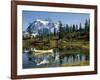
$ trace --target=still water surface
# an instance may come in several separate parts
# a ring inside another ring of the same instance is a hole
[[[23,52],[22,60],[23,58],[22,62],[23,60],[23,68],[26,68],[24,69],[29,68],[37,68],[50,67],[54,67],[69,66],[76,66],[74,65],[78,66],[80,63],[84,62],[89,61],[89,55],[85,54],[87,53],[82,53],[82,52],[75,50],[77,51],[72,51],[68,50],[64,51],[66,50],[60,50],[56,48],[57,49],[53,49],[53,52],[49,53],[42,54],[36,55],[35,56],[35,52],[29,53],[31,52]]]

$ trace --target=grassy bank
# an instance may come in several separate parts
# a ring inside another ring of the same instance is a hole
[[[29,48],[34,47],[38,49],[49,49],[57,47],[60,48],[73,49],[77,49],[75,48],[82,49],[88,50],[89,48],[89,42],[88,41],[76,40],[78,41],[73,41],[59,40],[51,40],[47,41],[49,40],[45,40],[31,39],[26,39],[28,40],[23,40],[23,48]]]

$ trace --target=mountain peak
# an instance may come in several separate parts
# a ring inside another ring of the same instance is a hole
[[[47,33],[51,33],[49,32],[53,33],[55,28],[57,32],[59,28],[59,24],[57,23],[52,22],[52,20],[48,18],[46,19],[37,19],[32,22],[31,25],[30,24],[26,31],[30,33],[33,33],[34,31],[40,33],[41,33],[41,34],[46,32]]]
[[[43,25],[47,25],[49,22],[50,21],[40,19],[36,19],[36,21],[42,23]]]

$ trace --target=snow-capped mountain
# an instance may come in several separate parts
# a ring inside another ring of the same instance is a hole
[[[37,19],[36,21],[40,22],[46,26],[49,22],[50,21],[44,20]]]
[[[41,34],[52,33],[54,32],[54,28],[57,32],[59,29],[59,23],[55,23],[53,22],[49,19],[41,20],[42,19],[37,19],[35,20],[30,24],[26,30],[27,32],[32,33],[37,32]]]

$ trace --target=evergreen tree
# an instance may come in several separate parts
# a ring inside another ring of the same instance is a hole
[[[72,31],[73,32],[75,32],[75,24],[73,24]]]
[[[76,23],[75,30],[76,31],[78,31],[78,25]]]
[[[61,38],[62,39],[65,35],[65,31],[66,31],[64,26],[63,26],[61,21],[59,21],[59,38]]]
[[[66,30],[65,28],[67,34],[68,31],[69,33],[69,27],[67,23],[66,25]]]
[[[72,25],[69,27],[71,33],[73,30],[73,29]]]
[[[56,28],[54,28],[54,36],[56,36]]]
[[[79,31],[82,32],[82,24],[80,22],[79,27]]]
[[[85,32],[89,32],[90,22],[91,21],[86,19],[85,24]]]

